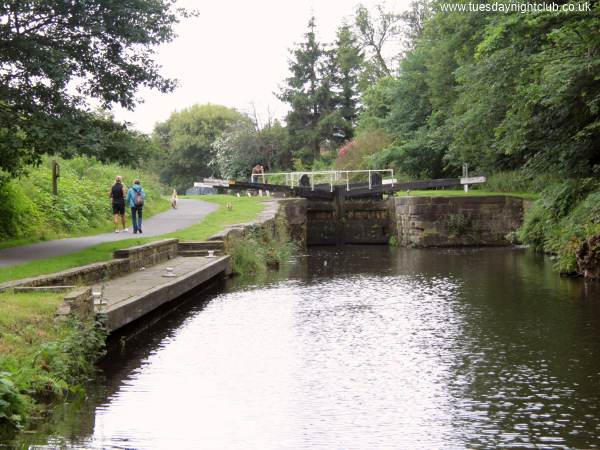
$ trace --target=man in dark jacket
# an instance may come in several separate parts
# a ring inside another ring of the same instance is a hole
[[[127,192],[125,188],[122,183],[122,176],[116,176],[115,183],[112,187],[109,193],[109,197],[112,198],[112,205],[114,220],[115,229],[115,233],[119,233],[118,223],[119,216],[121,217],[122,229],[123,232],[129,232],[126,226],[125,209],[125,199]]]
[[[128,204],[131,209],[132,222],[134,231],[133,230],[134,234],[138,233],[142,233],[142,215],[143,207],[145,199],[145,193],[142,187],[141,188],[140,180],[136,179],[133,184],[131,188],[129,188],[127,195],[127,200]]]

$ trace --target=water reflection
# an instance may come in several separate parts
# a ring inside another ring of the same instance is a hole
[[[91,390],[92,396],[86,404],[66,407],[50,442],[84,448],[383,448],[596,448],[600,429],[600,300],[597,287],[557,277],[543,260],[521,251],[504,249],[432,250],[398,250],[380,246],[314,249],[291,268],[288,277],[263,280],[260,286],[235,281],[183,303],[157,324],[142,331],[111,358],[103,377]],[[39,434],[28,440],[48,441]],[[72,420],[74,410],[82,420]]]

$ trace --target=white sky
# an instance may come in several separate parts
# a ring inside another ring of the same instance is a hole
[[[272,117],[284,117],[287,107],[276,99],[274,94],[288,75],[289,48],[302,41],[312,11],[314,11],[319,41],[330,42],[334,40],[335,31],[345,18],[350,22],[353,11],[360,2],[370,8],[383,0],[233,0],[205,1],[179,0],[178,5],[199,11],[199,17],[184,20],[176,28],[178,36],[173,42],[161,46],[157,50],[156,60],[162,67],[162,75],[179,80],[179,86],[174,93],[163,94],[147,89],[139,90],[138,97],[144,100],[133,112],[117,108],[113,111],[116,119],[128,121],[139,131],[150,133],[156,123],[166,120],[173,111],[180,110],[197,103],[209,103],[220,104],[248,112],[254,102],[260,118],[265,120],[269,108]],[[399,12],[407,7],[409,0],[387,0],[387,9]]]

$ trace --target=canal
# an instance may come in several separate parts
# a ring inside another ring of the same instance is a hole
[[[98,378],[89,388],[89,397],[64,405],[39,430],[21,435],[20,445],[35,444],[53,447],[140,449],[281,449],[596,448],[600,446],[600,286],[561,278],[551,271],[551,261],[518,249],[414,250],[359,246],[342,248],[314,248],[291,264],[286,272],[257,282],[234,279],[188,298],[154,324],[118,339]]]

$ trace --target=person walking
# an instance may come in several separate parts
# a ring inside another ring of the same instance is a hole
[[[109,193],[109,196],[112,200],[112,206],[115,229],[115,233],[120,233],[118,225],[120,216],[122,227],[122,232],[129,232],[126,226],[125,207],[125,197],[127,194],[126,188],[122,184],[122,176],[116,176],[115,183],[112,187]]]
[[[131,214],[134,234],[138,233],[142,233],[142,215],[143,207],[145,199],[145,193],[140,183],[140,179],[135,179],[132,186],[129,189],[127,195],[127,201],[131,210]]]

